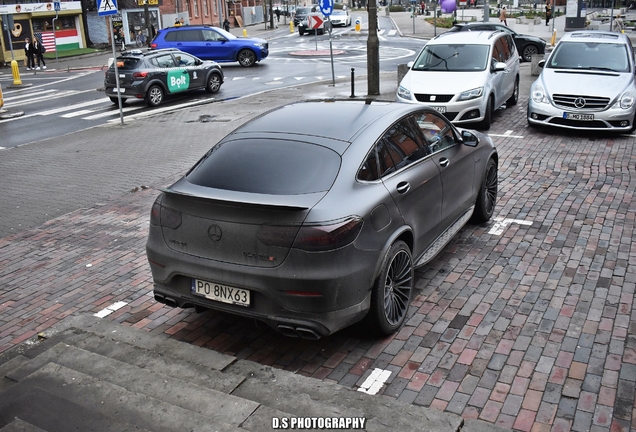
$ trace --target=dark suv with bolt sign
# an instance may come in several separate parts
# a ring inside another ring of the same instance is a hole
[[[156,106],[162,103],[166,95],[204,88],[209,93],[218,93],[224,80],[224,75],[219,65],[212,61],[205,61],[176,49],[165,49],[144,52],[137,50],[123,54],[106,70],[104,83],[105,93],[113,103],[118,103],[118,93],[124,101],[131,98],[144,99],[149,106]],[[115,64],[117,65],[117,72],[119,76],[119,88],[116,81]]]

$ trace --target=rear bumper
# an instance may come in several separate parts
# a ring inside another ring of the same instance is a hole
[[[218,261],[186,254],[170,249],[165,244],[159,227],[151,226],[146,249],[153,277],[155,297],[158,301],[176,307],[186,308],[195,306],[222,311],[259,320],[284,333],[314,333],[319,337],[325,336],[362,319],[368,311],[374,271],[381,251],[361,251],[350,245],[336,251],[321,253],[311,253],[293,250],[278,267],[271,268],[241,265]],[[214,301],[191,292],[192,278],[250,291],[250,307]]]

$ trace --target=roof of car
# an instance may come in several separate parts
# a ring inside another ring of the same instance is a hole
[[[627,35],[621,33],[602,31],[585,30],[581,31],[575,31],[566,33],[562,36],[560,41],[576,41],[587,42],[606,43],[627,42]]]
[[[181,52],[181,50],[174,48],[165,48],[163,49],[150,49],[145,51],[139,50],[131,50],[121,53],[120,57],[143,57],[157,54],[165,52]]]
[[[323,137],[335,140],[347,142],[352,141],[357,134],[370,127],[386,125],[414,110],[423,109],[421,105],[404,104],[392,101],[364,100],[342,100],[329,99],[325,100],[306,100],[286,105],[272,110],[244,125],[231,134],[252,133],[279,133],[297,136],[306,136]],[[342,151],[347,145],[332,143],[334,151]],[[319,122],[305,120],[316,117],[316,112],[320,112]]]

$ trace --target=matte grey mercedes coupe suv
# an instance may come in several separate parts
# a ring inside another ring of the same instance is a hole
[[[379,333],[389,334],[398,330],[405,322],[410,301],[415,297],[414,269],[430,261],[472,217],[480,223],[491,218],[496,204],[499,156],[489,136],[457,128],[436,111],[423,105],[361,100],[299,102],[275,109],[244,124],[211,148],[180,180],[163,190],[152,207],[147,252],[154,282],[154,299],[171,306],[218,310],[260,320],[286,335],[318,339],[366,317]]]

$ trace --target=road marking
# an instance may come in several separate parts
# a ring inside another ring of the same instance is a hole
[[[391,370],[383,370],[376,367],[374,370],[365,381],[357,390],[365,393],[373,395],[377,394],[382,387],[391,375]]]
[[[59,117],[66,118],[71,118],[87,114],[94,112],[93,110],[88,110],[84,109],[86,110],[81,110],[70,113],[64,114]]]
[[[119,115],[119,109],[115,109],[117,110],[112,110],[103,112],[96,114],[90,116],[82,117],[83,120],[93,120],[105,117],[111,117],[109,116]],[[146,107],[145,105],[141,105],[137,106],[123,107],[121,111],[125,113],[127,112],[134,111],[142,109]],[[94,112],[93,110],[88,112]]]
[[[109,315],[119,309],[128,304],[124,302],[117,302],[112,305],[107,307],[96,313],[93,315],[99,318],[103,318]]]
[[[44,116],[72,110],[89,106],[106,103],[110,103],[110,99],[104,98],[102,99],[98,99],[81,103],[68,106],[65,106],[53,109],[32,114],[35,115]]]
[[[500,235],[504,232],[507,227],[513,223],[529,226],[532,225],[533,222],[522,220],[511,219],[501,218],[494,218],[495,224],[493,225],[488,233],[494,235]]]
[[[511,135],[512,131],[507,131],[503,134],[498,134],[488,133],[489,136],[501,137],[508,138],[524,138],[524,136],[515,135]]]

